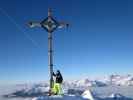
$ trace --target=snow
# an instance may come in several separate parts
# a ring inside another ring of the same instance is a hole
[[[86,78],[78,80],[65,81],[63,84],[64,87],[67,88],[65,87],[74,88],[79,88],[80,87],[81,88],[94,87],[98,86],[96,87],[101,87],[110,85],[125,86],[133,86],[133,76],[131,75],[109,75],[111,76],[104,77],[100,79],[94,79],[92,80],[88,78]]]
[[[84,92],[82,95],[83,98],[91,100],[95,100],[93,95],[91,91],[89,89],[85,91]]]
[[[62,96],[49,96],[51,97],[48,96],[36,97],[31,100],[87,100],[89,99],[85,99],[79,96],[71,95],[66,95]]]
[[[9,86],[0,87],[0,100],[117,100],[115,99],[122,100],[133,100],[133,76],[131,75],[124,75],[126,76],[118,75],[110,75],[103,79],[94,79],[92,80],[88,78],[78,80],[64,81],[63,86],[64,95],[62,96],[47,96],[47,93],[49,89],[48,84],[47,82],[43,82],[34,84],[28,84]]]
[[[114,94],[114,93],[110,95],[109,98],[123,98],[125,96],[122,96],[122,95],[118,93]]]
[[[120,75],[111,75],[110,78],[110,82],[113,84],[121,86],[123,85],[124,86],[133,86],[133,76],[129,75],[122,76]]]

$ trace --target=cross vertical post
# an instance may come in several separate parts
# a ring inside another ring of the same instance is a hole
[[[52,77],[53,71],[53,56],[52,43],[52,32],[48,32],[48,59],[49,69],[49,73],[50,77],[49,75],[50,79],[50,88],[53,88],[53,75]]]

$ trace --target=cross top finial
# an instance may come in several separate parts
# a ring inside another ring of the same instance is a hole
[[[52,16],[52,9],[50,7],[48,10],[48,17]]]

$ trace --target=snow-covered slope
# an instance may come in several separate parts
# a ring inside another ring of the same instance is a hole
[[[42,96],[33,98],[32,100],[95,100],[94,96],[93,95],[89,89],[85,91],[84,91],[82,95],[77,95],[79,96],[75,95],[67,95],[69,94],[65,95],[61,95],[63,96],[60,95],[50,96],[51,97],[47,96]]]
[[[88,100],[90,99],[86,99],[82,97],[73,95],[66,95],[62,96],[49,96],[51,97],[48,96],[36,97],[31,100]]]

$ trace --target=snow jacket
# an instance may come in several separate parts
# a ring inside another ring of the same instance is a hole
[[[53,71],[53,75],[56,79],[56,83],[60,83],[60,85],[63,81],[63,78],[60,72],[61,71],[57,71],[56,75]]]

